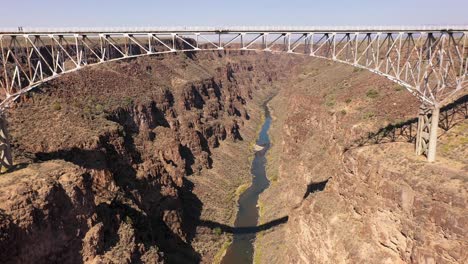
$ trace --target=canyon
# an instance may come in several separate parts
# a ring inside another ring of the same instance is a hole
[[[413,143],[417,124],[414,119],[418,111],[419,101],[401,87],[383,78],[352,67],[297,55],[260,53],[248,51],[220,51],[151,56],[90,67],[58,78],[25,95],[8,114],[10,135],[14,151],[15,169],[0,176],[0,260],[9,263],[219,263],[232,240],[239,196],[252,184],[251,168],[256,138],[264,117],[263,104],[274,95],[268,104],[273,120],[269,133],[272,143],[267,155],[267,176],[272,184],[260,196],[259,204],[260,224],[269,227],[256,233],[254,263],[462,263],[467,260],[468,234],[467,188],[468,176],[468,110],[465,96],[443,111],[444,120],[441,131],[438,162],[429,163],[414,154]]]
[[[400,86],[367,72],[363,72],[344,65],[314,61],[295,71],[292,89],[282,89],[270,104],[274,120],[272,130],[272,147],[269,153],[267,175],[274,184],[261,195],[259,204],[261,208],[261,223],[287,216],[289,220],[286,224],[257,235],[255,263],[466,263],[468,240],[467,182],[468,178],[467,111],[467,96],[462,96],[459,100],[444,108],[443,125],[440,129],[439,157],[437,162],[429,163],[422,157],[414,156],[414,138],[418,123],[413,114],[418,112],[418,102]]]

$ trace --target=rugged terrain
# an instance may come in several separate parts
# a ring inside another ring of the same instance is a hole
[[[136,59],[108,64],[100,67],[91,67],[55,80],[27,95],[8,117],[16,164],[14,171],[0,176],[0,259],[5,263],[118,263],[140,262],[191,263],[212,261],[220,248],[229,241],[230,235],[217,232],[216,225],[231,225],[235,217],[237,194],[249,182],[250,170],[248,158],[253,140],[262,115],[258,105],[275,91],[275,84],[282,76],[292,57],[235,53],[223,53],[180,54]]]
[[[404,88],[370,73],[339,64],[309,61],[295,71],[290,89],[283,89],[270,104],[274,118],[271,134],[273,145],[268,158],[268,175],[274,184],[261,195],[260,204],[263,224],[288,215],[288,223],[258,234],[256,244],[255,263],[466,263],[468,243],[468,148],[467,125],[468,109],[466,96],[453,105],[445,108],[441,123],[438,161],[429,165],[425,159],[414,155],[414,138],[417,125],[415,118],[419,104]]]
[[[271,131],[272,146],[268,155],[268,176],[273,184],[262,194],[259,205],[264,232],[257,233],[255,263],[462,263],[467,259],[468,237],[467,184],[468,180],[467,97],[443,110],[438,161],[432,164],[413,154],[413,143],[416,127],[417,100],[401,87],[376,75],[347,66],[303,57],[246,52],[206,52],[147,57],[90,67],[54,80],[24,97],[9,113],[8,118],[16,165],[13,170],[0,176],[0,259],[6,263],[208,263],[219,261],[231,238],[231,234],[222,232],[234,223],[237,196],[249,185],[253,143],[263,115],[260,105],[268,98],[277,94],[269,104],[274,119]]]

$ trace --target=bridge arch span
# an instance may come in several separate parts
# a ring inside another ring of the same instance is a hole
[[[226,28],[222,29],[210,28],[144,29],[87,29],[4,31],[0,33],[0,113],[21,95],[46,82],[68,73],[103,63],[144,56],[182,52],[216,51],[231,50],[299,54],[342,63],[367,70],[391,80],[403,86],[421,101],[426,116],[419,119],[417,143],[416,150],[417,154],[427,154],[429,161],[434,161],[439,108],[458,93],[468,87],[468,27],[457,27],[384,28],[380,27],[353,28]]]
[[[189,49],[181,49],[172,51],[142,54],[125,56],[97,62],[90,64],[81,65],[73,68],[62,71],[40,79],[28,84],[28,85],[17,91],[13,89],[13,93],[5,93],[7,94],[3,101],[0,102],[0,109],[6,108],[20,96],[43,84],[67,74],[79,71],[85,68],[98,66],[107,63],[138,58],[142,57],[159,55],[180,53],[193,52],[208,52],[231,51],[244,51],[263,52],[275,54],[292,54],[302,56],[309,56],[323,60],[336,62],[361,69],[363,69],[384,77],[404,87],[415,96],[429,104],[432,103],[419,95],[417,91],[415,91],[411,85],[388,74],[377,70],[368,68],[362,65],[356,65],[349,62],[321,56],[317,56],[298,52],[276,51],[261,49],[256,49],[226,48],[222,49],[201,49],[197,50]]]

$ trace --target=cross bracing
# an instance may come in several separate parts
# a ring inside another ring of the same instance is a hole
[[[210,31],[191,31],[187,30],[146,32],[139,30],[124,32],[117,30],[104,31],[88,30],[48,32],[41,30],[32,30],[28,32],[10,32],[0,33],[1,57],[0,69],[2,73],[0,77],[0,86],[2,90],[0,108],[4,108],[21,94],[42,83],[65,73],[77,70],[85,66],[122,59],[147,55],[177,52],[211,50],[255,50],[303,54],[344,63],[368,70],[388,78],[404,86],[424,103],[432,106],[441,105],[453,95],[467,86],[468,48],[467,30],[423,28],[419,30],[399,31],[393,30],[377,31],[382,28],[371,28],[351,31],[341,28],[334,31],[318,28],[316,32],[296,30],[283,31],[279,29],[261,32],[256,32],[256,28],[246,28],[245,31],[225,29],[214,29]]]
[[[347,64],[364,69],[385,77],[403,86],[421,101],[426,108],[438,109],[468,87],[468,27],[452,26],[442,27],[353,27],[241,27],[219,28],[194,28],[180,27],[176,28],[94,29],[28,29],[20,31],[4,30],[0,32],[0,112],[9,106],[21,95],[41,84],[64,74],[90,66],[123,59],[164,53],[221,50],[252,50],[276,53],[282,52],[294,54],[301,54]],[[417,152],[429,154],[430,144],[419,140],[417,144],[428,148]]]

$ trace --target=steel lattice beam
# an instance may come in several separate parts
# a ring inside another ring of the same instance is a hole
[[[156,54],[179,52],[219,50],[252,50],[276,53],[281,52],[299,54],[335,61],[368,70],[402,85],[425,105],[433,109],[438,109],[459,92],[468,87],[468,27],[385,28],[381,27],[367,28],[300,28],[259,28],[240,27],[223,29],[208,28],[202,29],[191,28],[161,29],[80,29],[58,30],[0,31],[0,113],[21,95],[41,84],[64,74],[86,67],[112,61]],[[419,149],[421,153],[427,151]]]
[[[348,30],[342,29],[333,31],[319,30],[314,31],[286,30],[255,31],[251,29],[240,31],[227,30],[146,32],[138,30],[125,32],[116,31],[102,32],[97,31],[57,32],[9,32],[0,33],[0,48],[1,54],[0,73],[0,111],[20,95],[40,84],[68,72],[75,71],[83,67],[121,59],[163,53],[210,50],[255,50],[303,54],[339,62],[365,69],[390,79],[405,87],[425,104],[433,107],[442,105],[457,92],[467,87],[468,47],[468,29],[458,30],[411,30],[405,31],[389,30],[385,31],[371,30]]]

